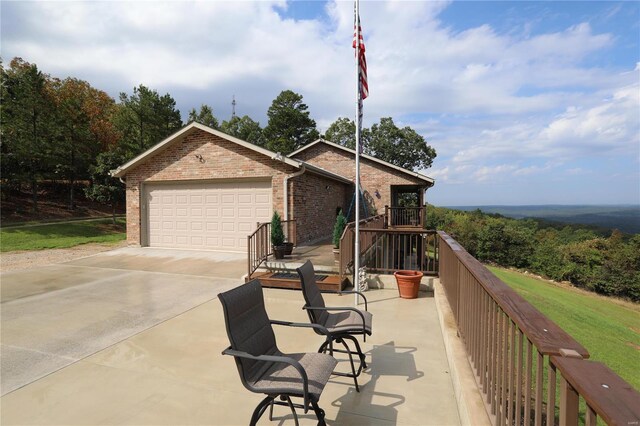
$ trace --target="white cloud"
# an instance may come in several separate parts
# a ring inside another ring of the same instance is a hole
[[[441,12],[449,6],[449,2],[417,1],[362,2],[361,14],[369,69],[370,98],[365,101],[365,126],[384,116],[393,116],[401,124],[404,117],[424,116],[424,122],[409,121],[439,152],[434,167],[425,172],[447,182],[484,181],[535,176],[558,169],[556,163],[582,157],[637,154],[640,143],[639,61],[634,71],[587,66],[590,55],[605,52],[617,43],[615,34],[595,32],[586,19],[570,22],[564,30],[532,33],[528,21],[520,29],[502,33],[488,24],[460,31],[442,21]],[[289,5],[283,0],[271,1],[133,2],[3,2],[1,55],[5,61],[18,55],[56,76],[88,78],[97,87],[109,87],[113,96],[141,83],[173,95],[183,110],[206,103],[226,106],[234,93],[242,110],[263,123],[270,101],[282,90],[289,88],[302,94],[322,131],[339,116],[354,116],[355,67],[351,45],[353,26],[353,3],[336,1],[326,4],[327,17],[316,20],[291,20],[280,15]]]

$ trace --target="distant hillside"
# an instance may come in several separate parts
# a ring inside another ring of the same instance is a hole
[[[626,233],[640,233],[640,206],[634,205],[534,205],[512,206],[488,205],[486,206],[451,206],[447,208],[469,211],[479,209],[486,213],[495,213],[514,218],[538,218],[562,223],[581,224],[590,225],[619,230]]]

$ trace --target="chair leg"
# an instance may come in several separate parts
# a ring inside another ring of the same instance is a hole
[[[326,426],[325,418],[325,414],[324,410],[321,409],[316,402],[312,400],[311,403],[314,411],[318,420],[318,426]]]
[[[295,422],[295,426],[299,426],[298,417],[293,404],[289,396],[287,395],[283,396],[281,396],[281,399],[286,400],[290,409],[291,409],[294,419]]]
[[[338,342],[341,343],[344,347],[349,356],[350,366],[351,366],[352,376],[354,380],[356,391],[359,392],[359,386],[357,380],[357,376],[359,375],[360,371],[356,374],[355,366],[354,365],[352,352],[346,343],[343,339],[338,339]]]
[[[353,342],[356,348],[356,352],[357,352],[360,358],[362,366],[362,368],[367,368],[367,365],[365,360],[366,358],[364,353],[363,353],[358,341],[354,336],[346,336],[345,337]]]
[[[262,415],[266,410],[272,403],[275,397],[270,395],[266,396],[258,405],[254,411],[250,422],[250,426],[255,426]]]

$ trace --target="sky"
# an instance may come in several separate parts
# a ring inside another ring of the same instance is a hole
[[[640,2],[615,2],[363,1],[360,10],[368,67],[369,98],[364,101],[364,123],[367,127],[385,117],[392,117],[398,126],[411,126],[438,152],[431,168],[419,171],[436,179],[436,185],[427,192],[427,201],[436,205],[640,204]],[[234,95],[237,115],[248,115],[265,126],[268,106],[282,90],[290,89],[302,95],[321,133],[338,117],[355,118],[355,60],[351,43],[353,35],[353,1],[266,1],[10,2],[0,2],[1,22],[0,56],[5,63],[18,56],[56,77],[80,77],[115,98],[141,84],[172,96],[185,119],[190,109],[208,103],[220,120],[229,119]]]

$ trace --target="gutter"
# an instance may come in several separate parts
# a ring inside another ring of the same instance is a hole
[[[289,220],[288,215],[288,183],[289,179],[297,177],[305,173],[306,169],[306,165],[303,163],[301,163],[299,171],[289,175],[285,177],[283,185],[284,189],[284,213],[283,220]]]

